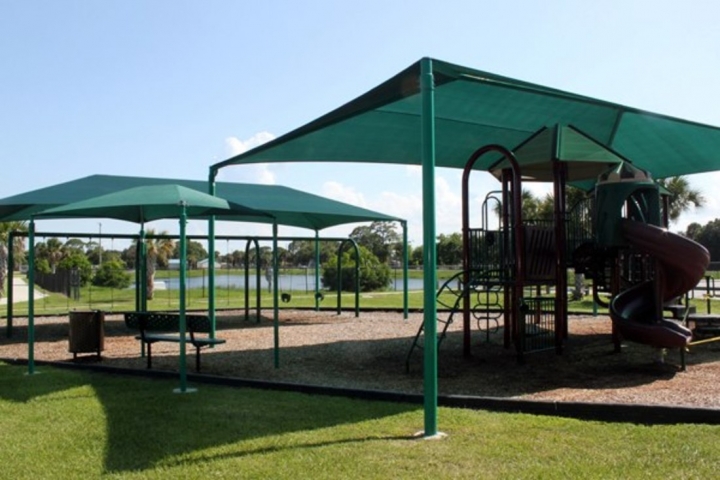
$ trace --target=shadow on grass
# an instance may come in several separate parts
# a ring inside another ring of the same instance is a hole
[[[342,425],[347,425],[416,410],[417,406],[398,403],[368,402],[341,398],[320,397],[296,393],[230,388],[205,385],[196,393],[181,394],[173,393],[176,381],[156,380],[65,370],[44,366],[44,374],[25,376],[22,367],[0,363],[0,397],[8,401],[27,403],[55,393],[53,400],[73,403],[74,396],[56,396],[62,392],[89,384],[104,412],[106,439],[104,464],[106,473],[142,470],[160,464],[168,466],[266,453],[290,449],[308,448],[337,443],[357,443],[385,438],[379,435],[375,437],[342,438],[336,441],[264,445],[253,442],[243,446],[243,442],[297,432],[306,432]]]
[[[524,364],[518,364],[514,350],[502,348],[500,330],[491,343],[477,341],[472,345],[473,355],[469,359],[462,356],[462,333],[451,332],[440,347],[438,359],[438,380],[440,395],[464,395],[501,398],[518,397],[559,389],[614,389],[629,388],[672,379],[678,372],[678,365],[672,363],[672,355],[668,355],[668,363],[656,364],[654,351],[649,347],[631,344],[621,354],[615,354],[608,335],[595,334],[571,341],[564,355],[558,356],[553,351],[528,355]],[[405,372],[405,360],[412,341],[412,337],[330,341],[310,345],[286,346],[283,339],[292,336],[292,330],[283,325],[281,331],[280,368],[274,368],[274,352],[272,348],[244,348],[239,342],[202,352],[203,373],[225,377],[343,388],[364,389],[419,394],[423,392],[423,350],[417,350],[411,358],[411,373]],[[178,359],[172,346],[168,346],[153,359],[154,369],[177,372]],[[716,352],[688,357],[689,368],[700,363],[717,360]],[[120,366],[142,369],[144,360],[140,358],[125,358]]]

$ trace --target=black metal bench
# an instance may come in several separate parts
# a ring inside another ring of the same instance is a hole
[[[152,368],[152,344],[159,342],[170,342],[179,343],[181,339],[179,332],[179,324],[180,316],[176,313],[152,312],[127,312],[125,316],[125,323],[128,328],[134,330],[139,330],[140,334],[134,337],[147,347],[147,369]],[[200,372],[200,348],[226,343],[225,339],[212,338],[205,336],[197,336],[197,334],[209,334],[211,330],[211,322],[208,316],[204,315],[186,314],[186,341],[196,348],[196,371]]]

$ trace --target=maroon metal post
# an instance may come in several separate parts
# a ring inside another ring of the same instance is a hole
[[[522,203],[520,170],[519,165],[513,153],[504,147],[495,144],[482,147],[475,151],[469,158],[463,171],[462,188],[462,230],[463,252],[463,282],[466,287],[470,280],[470,235],[469,202],[469,177],[475,163],[481,156],[489,152],[495,152],[501,154],[510,164],[511,193],[513,197],[513,205],[515,237],[516,256],[515,261],[515,282],[513,287],[514,307],[517,302],[519,288],[521,293],[524,282],[524,270],[523,259],[524,245],[522,231]],[[463,352],[465,357],[471,356],[470,311],[469,291],[465,288],[463,292]],[[503,184],[503,211],[505,211],[507,204],[505,181]],[[504,217],[504,222],[508,219]],[[509,226],[509,222],[504,224]]]
[[[500,227],[503,233],[503,255],[507,255],[507,252],[511,251],[510,244],[510,223],[509,218],[510,214],[509,187],[511,176],[511,172],[508,168],[501,172],[502,192],[501,200],[502,210],[502,224]],[[503,287],[503,311],[503,320],[504,328],[503,330],[504,348],[510,348],[513,339],[517,337],[512,316],[512,304],[513,306],[512,296],[513,290],[506,282]],[[503,268],[502,278],[504,278],[505,272]]]

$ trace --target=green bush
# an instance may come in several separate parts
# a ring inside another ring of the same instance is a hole
[[[360,260],[360,291],[371,291],[384,290],[389,286],[391,278],[391,270],[389,266],[380,262],[378,258],[369,250],[363,246],[359,246]],[[342,253],[342,291],[354,291],[355,287],[355,268],[356,262],[354,249],[350,248]],[[322,276],[322,282],[325,288],[332,290],[337,290],[338,280],[338,272],[337,255],[330,258],[323,269]]]
[[[35,267],[35,271],[42,274],[48,274],[52,273],[52,270],[49,263],[47,259],[43,258],[41,258],[36,260],[34,265]]]
[[[80,278],[80,286],[86,286],[92,277],[92,265],[86,256],[80,252],[75,252],[64,258],[59,262],[58,267],[59,270],[72,270],[76,268],[78,269]]]
[[[132,277],[124,270],[124,262],[118,259],[112,259],[103,263],[98,270],[92,280],[93,285],[121,289],[128,288],[132,282]]]

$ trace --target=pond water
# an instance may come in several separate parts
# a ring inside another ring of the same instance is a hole
[[[278,284],[280,290],[297,290],[314,291],[315,287],[315,278],[311,275],[307,276],[301,275],[283,275],[279,275]],[[245,276],[233,274],[227,275],[220,274],[216,274],[215,281],[216,288],[245,288]],[[162,278],[162,272],[157,272],[155,278],[156,283],[164,284],[164,289],[175,290],[179,288],[179,278]],[[186,279],[187,289],[207,288],[209,281],[207,275],[200,277],[190,277]],[[408,290],[423,290],[423,279],[408,279]],[[403,283],[402,278],[392,279],[390,289],[401,291]],[[252,274],[250,277],[250,288],[254,288],[256,284],[256,279]],[[267,289],[269,284],[263,276],[261,279],[261,287]]]

